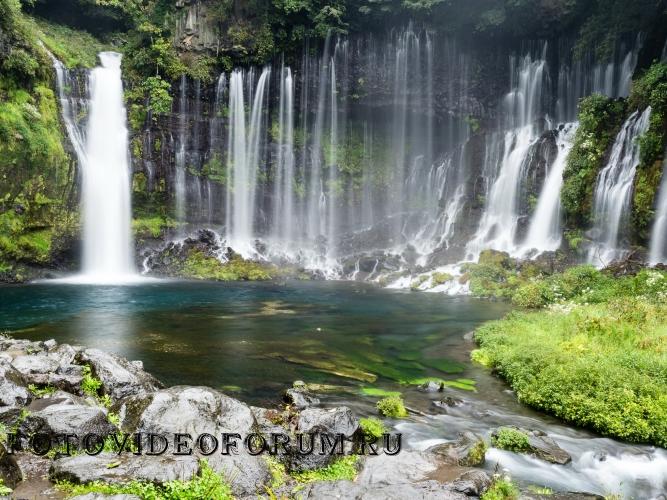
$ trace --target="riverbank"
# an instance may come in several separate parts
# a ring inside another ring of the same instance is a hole
[[[648,443],[663,447],[667,446],[667,307],[667,273],[659,270],[642,270],[635,275],[614,277],[611,272],[598,271],[589,266],[579,266],[549,277],[537,277],[512,285],[502,284],[503,294],[515,304],[536,309],[514,311],[503,319],[485,324],[476,331],[475,338],[481,348],[472,352],[472,358],[495,371],[511,385],[521,402],[578,426],[594,430],[600,434],[638,443]]]

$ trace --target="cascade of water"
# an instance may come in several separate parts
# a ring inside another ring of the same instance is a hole
[[[90,112],[86,137],[85,160],[82,165],[83,181],[82,191],[83,199],[83,239],[84,243],[83,262],[84,279],[100,282],[112,282],[126,279],[135,273],[132,255],[130,188],[130,170],[128,148],[128,137],[121,76],[121,55],[113,52],[103,52],[99,54],[101,65],[90,73]]]
[[[180,222],[184,222],[187,216],[186,211],[186,198],[187,194],[186,177],[186,153],[187,131],[187,79],[185,75],[182,75],[180,83],[179,105],[178,112],[178,139],[175,157],[174,189],[175,203],[175,210],[176,220]]]
[[[557,132],[556,144],[557,148],[557,154],[551,166],[541,191],[530,225],[527,237],[522,246],[525,254],[536,252],[553,251],[559,248],[562,240],[561,223],[561,209],[560,194],[563,183],[563,173],[565,169],[567,157],[573,145],[574,134],[578,126],[578,123],[569,123],[562,126]]]
[[[253,253],[252,246],[258,169],[262,152],[263,137],[265,132],[264,109],[270,73],[269,68],[264,68],[259,78],[255,89],[250,85],[252,100],[247,131],[243,83],[244,76],[242,70],[235,70],[230,78],[229,101],[229,124],[227,164],[229,181],[227,186],[226,217],[227,236],[234,248],[245,254]],[[252,73],[248,73],[248,78],[252,78]]]
[[[338,186],[337,185],[337,173],[338,169],[337,160],[337,150],[339,142],[338,131],[338,106],[336,84],[336,74],[335,55],[338,48],[338,43],[330,62],[330,135],[329,146],[330,152],[328,160],[328,165],[329,173],[327,194],[328,210],[327,233],[328,253],[329,257],[335,256],[336,238],[336,202]]]
[[[653,225],[650,244],[649,262],[653,265],[660,263],[667,263],[667,156],[663,163],[663,170],[662,179],[655,216],[655,220]]]
[[[651,111],[649,106],[643,113],[635,112],[626,120],[615,139],[607,165],[598,174],[594,196],[593,219],[595,223],[592,233],[595,242],[589,250],[588,259],[591,263],[604,265],[623,256],[627,251],[620,243],[623,227],[628,215],[633,183],[637,166],[639,162],[639,145],[635,139],[645,132]]]
[[[545,77],[545,59],[546,45],[544,45],[541,59],[533,59],[529,54],[522,58],[517,68],[514,57],[511,62],[513,89],[505,98],[504,103],[508,118],[507,125],[509,129],[505,132],[500,163],[497,176],[488,194],[486,207],[475,236],[467,245],[468,259],[476,259],[481,251],[488,248],[514,253],[517,249],[516,234],[519,217],[518,208],[521,190],[524,183],[526,161],[532,144],[539,136],[540,129],[536,123],[541,111],[542,93]]]

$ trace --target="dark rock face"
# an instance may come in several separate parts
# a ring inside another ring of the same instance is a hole
[[[151,375],[144,371],[143,368],[118,356],[95,349],[86,349],[79,354],[79,360],[83,363],[87,363],[91,365],[94,375],[101,380],[104,392],[110,395],[113,400],[117,401],[129,396],[147,394],[161,388],[162,384]]]
[[[174,456],[170,455],[158,456],[135,455],[127,454],[118,455],[114,453],[104,452],[96,456],[90,456],[85,454],[61,458],[53,462],[49,472],[49,477],[53,480],[65,480],[77,483],[86,483],[94,481],[102,481],[112,483],[117,483],[136,480],[160,483],[176,480],[190,480],[198,473],[200,468],[197,458],[193,456]]]

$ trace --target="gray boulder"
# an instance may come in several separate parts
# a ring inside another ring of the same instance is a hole
[[[538,430],[531,430],[520,428],[513,426],[504,427],[516,430],[527,436],[528,442],[528,447],[526,453],[551,463],[563,465],[567,464],[572,461],[570,454],[559,446],[556,442],[545,433]],[[501,427],[492,432],[492,439],[496,437],[498,433],[503,427]]]
[[[117,483],[136,480],[160,483],[176,480],[189,480],[198,474],[200,468],[197,458],[193,456],[180,456],[166,455],[154,456],[127,454],[119,455],[115,453],[104,452],[96,456],[90,456],[86,454],[60,458],[54,461],[49,471],[49,478],[54,481],[59,480],[65,480],[77,483],[88,483],[94,481],[102,481],[112,483]]]
[[[303,390],[292,388],[285,391],[285,401],[293,406],[298,409],[302,409],[319,404],[320,400],[316,397]]]
[[[270,473],[266,461],[260,456],[253,456],[248,453],[242,441],[248,435],[259,431],[255,417],[249,407],[243,403],[207,387],[177,386],[144,396],[133,396],[123,401],[119,409],[122,430],[130,433],[137,432],[144,434],[162,434],[167,437],[168,449],[173,451],[174,433],[188,433],[195,439],[206,432],[217,437],[220,446],[217,451],[206,457],[213,469],[224,474],[237,496],[254,495],[270,481]],[[222,455],[222,437],[224,433],[234,433],[242,435],[237,441],[236,455],[231,448],[229,455]],[[200,447],[195,443],[189,442],[195,456],[204,456]],[[210,441],[207,442],[205,451],[210,451]]]
[[[451,485],[454,490],[469,496],[479,496],[490,487],[492,480],[486,472],[479,470],[471,470],[464,473],[455,480]]]
[[[12,362],[12,366],[29,380],[29,377],[34,374],[47,374],[55,372],[58,369],[59,365],[58,361],[45,355],[22,355],[14,358]]]
[[[303,434],[304,448],[308,449],[312,447],[312,453],[300,453],[295,446],[286,458],[288,469],[295,471],[304,471],[324,467],[340,456],[341,446],[335,442],[343,440],[342,447],[344,451],[349,449],[351,441],[359,429],[359,422],[348,407],[338,407],[328,409],[314,408],[306,408],[299,415],[296,427],[296,434]]]
[[[86,349],[78,354],[78,360],[82,363],[86,363],[91,365],[94,375],[101,380],[104,393],[110,395],[115,402],[129,396],[147,394],[162,387],[161,383],[141,367],[119,356],[96,349]]]
[[[467,496],[454,490],[449,485],[432,480],[416,483],[396,483],[388,485],[383,484],[370,486],[364,485],[349,481],[318,482],[309,485],[300,492],[301,498],[322,500],[337,499],[372,500],[468,500]]]
[[[25,406],[31,399],[31,395],[27,389],[25,380],[20,372],[13,367],[10,363],[3,359],[0,359],[0,406]]]

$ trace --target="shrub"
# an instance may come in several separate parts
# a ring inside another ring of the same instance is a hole
[[[531,447],[529,443],[529,440],[527,435],[519,430],[511,427],[501,427],[492,435],[491,442],[494,447],[514,452],[525,452],[530,451]]]
[[[537,283],[529,283],[520,287],[512,296],[512,303],[520,307],[533,308],[541,308],[553,302],[554,298],[554,294],[545,283],[535,282]]]
[[[380,439],[386,431],[385,425],[380,419],[373,417],[360,419],[360,427],[364,436],[366,440],[370,441]]]
[[[440,285],[441,285],[453,279],[453,277],[451,274],[442,272],[434,272],[431,276],[433,286]]]
[[[498,476],[494,476],[492,484],[480,497],[481,500],[515,500],[519,498],[520,492],[517,486],[508,478],[502,478]]]
[[[83,378],[81,384],[81,388],[85,395],[92,397],[97,399],[99,395],[99,391],[102,386],[102,381],[92,375],[92,368],[88,365],[83,365]]]
[[[390,396],[385,398],[384,398],[377,402],[376,407],[381,415],[392,418],[402,418],[407,416],[408,414],[401,397],[399,396]]]
[[[318,469],[300,472],[292,472],[290,475],[298,482],[305,483],[309,482],[322,481],[353,480],[357,474],[357,466],[359,457],[356,455],[350,455],[338,459],[332,463],[325,467]]]

